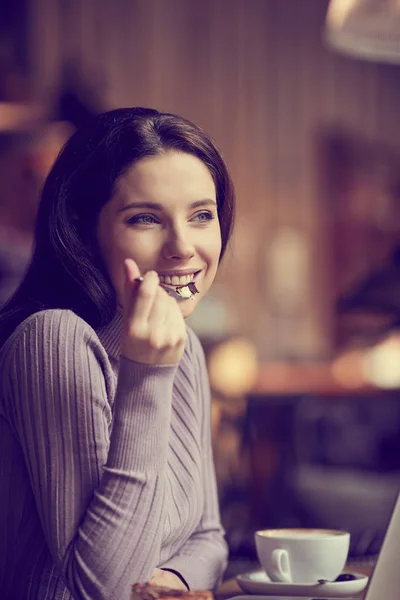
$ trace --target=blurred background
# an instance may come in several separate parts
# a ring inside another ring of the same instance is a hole
[[[125,0],[4,0],[0,4],[0,304],[4,303],[18,284],[29,261],[40,187],[60,147],[75,129],[101,111],[123,106],[142,105],[180,114],[199,124],[216,140],[231,171],[237,190],[237,226],[213,289],[190,320],[205,346],[211,383],[214,447],[222,515],[232,556],[226,576],[257,566],[252,533],[258,528],[292,526],[346,528],[352,533],[351,553],[354,558],[367,560],[378,552],[400,483],[400,0]]]

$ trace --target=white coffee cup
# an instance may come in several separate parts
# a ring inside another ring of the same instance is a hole
[[[349,549],[350,536],[348,532],[336,530],[312,529],[274,529],[270,530],[260,530],[255,533],[255,539],[257,552],[260,563],[272,581],[290,583],[315,584],[320,580],[334,581],[342,571],[345,565]]]

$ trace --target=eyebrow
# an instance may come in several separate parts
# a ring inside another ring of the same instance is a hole
[[[134,202],[120,208],[118,212],[123,212],[130,209],[148,209],[160,211],[164,210],[164,206],[160,204],[151,202]],[[191,210],[201,207],[212,206],[216,207],[217,203],[211,199],[204,199],[193,202],[188,208]]]

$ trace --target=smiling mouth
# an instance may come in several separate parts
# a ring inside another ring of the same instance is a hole
[[[183,286],[195,281],[196,276],[200,273],[200,269],[191,273],[183,275],[175,275],[177,274],[169,275],[163,275],[159,274],[160,283],[162,284],[175,286]]]
[[[173,297],[178,301],[193,299],[195,294],[199,293],[195,283],[195,278],[200,271],[197,271],[191,274],[182,276],[159,276],[160,280],[160,285]]]

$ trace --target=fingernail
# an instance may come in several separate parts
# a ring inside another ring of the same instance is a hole
[[[144,278],[142,277],[137,277],[139,278],[135,278],[134,281],[137,282],[142,282]]]

